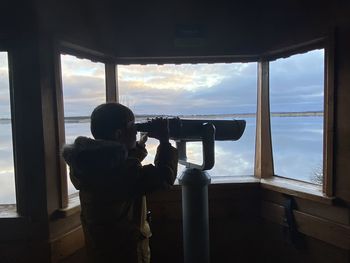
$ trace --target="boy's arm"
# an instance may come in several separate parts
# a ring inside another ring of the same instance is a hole
[[[158,139],[160,143],[158,147],[154,162],[154,165],[148,165],[142,166],[139,162],[139,165],[135,165],[135,158],[134,161],[134,165],[130,157],[128,167],[130,172],[135,171],[133,180],[134,186],[130,191],[135,191],[134,194],[138,195],[147,193],[156,190],[169,188],[175,181],[177,173],[178,153],[176,148],[172,147],[169,141],[169,124],[167,119],[157,118],[152,120],[153,130],[148,132],[148,136]]]
[[[141,162],[144,160],[148,153],[146,149],[146,143],[148,139],[147,133],[141,133],[140,140],[136,142],[136,147],[133,149],[129,150],[128,156],[132,158],[136,158],[137,159]]]
[[[136,146],[134,149],[129,150],[128,156],[130,157],[128,158],[135,158],[140,162],[142,162],[147,155],[148,153],[146,149],[144,143],[143,145],[138,142],[137,141]]]
[[[155,158],[154,165],[147,165],[143,166],[139,165],[136,165],[135,160],[133,162],[130,158],[128,166],[129,174],[132,177],[134,182],[132,191],[133,191],[135,195],[144,194],[157,190],[170,188],[173,184],[176,178],[177,174],[178,153],[176,148],[172,147],[170,143],[161,142],[157,149],[157,153]]]
[[[177,175],[178,159],[178,152],[176,148],[174,148],[168,141],[166,142],[161,142],[157,149],[157,151],[154,162],[155,166],[161,169],[169,169],[173,172],[168,174],[167,175],[166,181],[168,185],[173,185]]]

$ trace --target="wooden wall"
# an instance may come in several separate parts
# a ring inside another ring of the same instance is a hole
[[[258,250],[261,237],[259,228],[261,227],[259,216],[260,211],[259,206],[259,183],[244,183],[232,185],[209,185],[209,202],[210,254],[211,262],[240,262],[244,257],[244,262],[258,262],[260,253],[251,253],[251,249]],[[176,185],[171,191],[163,192],[158,192],[148,196],[148,207],[152,212],[152,224],[151,224],[153,235],[150,243],[152,255],[152,262],[163,262],[176,263],[183,262],[182,208],[181,187]],[[80,262],[84,262],[86,255],[84,250],[80,250],[76,254],[65,260],[61,263]]]
[[[221,184],[213,184],[209,186],[210,249],[211,262],[241,262],[292,263],[296,262],[327,263],[347,263],[350,259],[349,249],[350,245],[350,212],[348,208],[294,197],[295,205],[294,214],[301,243],[293,244],[289,237],[284,208],[285,202],[290,196],[263,188],[259,183],[242,183],[229,185]],[[183,262],[182,210],[181,199],[181,189],[178,185],[170,191],[155,193],[148,197],[149,208],[152,212],[152,230],[153,234],[151,241],[152,258],[153,262],[165,262],[174,263]],[[85,250],[81,250],[69,258],[65,259],[62,263],[78,262],[86,262]]]
[[[297,197],[292,197],[288,195],[262,188],[261,191],[261,217],[263,221],[261,225],[262,229],[261,237],[263,241],[261,247],[263,262],[349,262],[350,258],[350,211],[348,207],[329,203],[324,203]],[[292,242],[288,233],[289,228],[286,219],[285,206],[288,199],[293,198],[295,206],[293,210],[293,214],[297,230],[298,240],[296,243]]]

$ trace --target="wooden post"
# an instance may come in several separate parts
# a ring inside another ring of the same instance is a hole
[[[260,61],[258,64],[258,95],[257,112],[256,139],[255,162],[255,166],[254,173],[256,177],[261,178],[268,178],[274,176],[273,163],[272,147],[271,138],[270,117],[269,96],[269,61]]]
[[[106,88],[106,101],[109,102],[117,102],[119,101],[118,96],[118,91],[117,72],[117,68],[115,63],[105,63],[105,68]]]
[[[325,56],[325,70],[324,87],[325,85],[324,94],[324,142],[323,153],[324,158],[323,177],[323,192],[328,196],[333,196],[333,175],[334,143],[334,32],[326,39]]]

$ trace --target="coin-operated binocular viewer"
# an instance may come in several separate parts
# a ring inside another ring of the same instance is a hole
[[[179,155],[179,163],[185,165],[187,169],[179,176],[179,182],[182,186],[183,227],[184,247],[184,263],[209,263],[209,228],[208,205],[208,186],[211,180],[210,176],[206,171],[210,170],[215,165],[215,140],[222,141],[234,141],[240,139],[245,129],[246,124],[245,120],[199,120],[172,118],[167,120],[169,121],[169,131],[170,139],[175,140]],[[203,161],[202,165],[189,162],[187,158],[186,142],[202,141]],[[147,125],[150,123],[138,124],[137,129],[140,131],[149,131],[153,128]]]

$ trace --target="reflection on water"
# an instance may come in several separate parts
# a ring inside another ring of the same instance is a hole
[[[255,118],[246,118],[246,129],[239,141],[215,141],[215,164],[214,168],[207,172],[213,177],[226,176],[252,176],[254,172],[255,137]],[[191,142],[187,144],[187,157],[190,162],[198,164],[202,164],[203,160],[202,155],[202,147],[201,142]],[[155,155],[157,144],[158,146],[157,140],[150,138],[146,145],[148,150],[149,154],[143,163],[152,163]],[[183,165],[178,165],[178,175],[186,168]],[[174,146],[176,144],[172,142]]]
[[[272,117],[271,121],[272,129],[273,156],[274,160],[275,172],[278,175],[310,182],[314,176],[316,171],[322,170],[323,146],[323,117]],[[212,177],[231,176],[253,176],[254,168],[255,136],[255,118],[246,118],[247,123],[245,132],[239,141],[217,141],[215,144],[215,167],[208,172]],[[0,203],[15,203],[13,166],[12,155],[11,151],[12,147],[10,136],[9,124],[1,124],[0,158]],[[80,135],[91,136],[89,129],[90,123],[66,123],[66,131],[67,143],[73,142],[76,137]],[[201,143],[189,143],[187,150],[188,157],[193,162],[200,164],[202,163],[202,154]],[[152,163],[156,150],[158,144],[156,140],[150,138],[147,143],[147,147],[149,154],[142,164]],[[76,191],[69,181],[68,190],[70,194]],[[179,165],[179,175],[184,168],[182,165]]]
[[[15,189],[14,166],[13,157],[12,134],[12,128],[10,122],[5,122],[0,124],[0,204],[16,204]]]
[[[271,127],[274,163],[274,171],[276,175],[310,182],[319,183],[315,177],[318,172],[322,174],[323,162],[323,117],[271,117]]]

